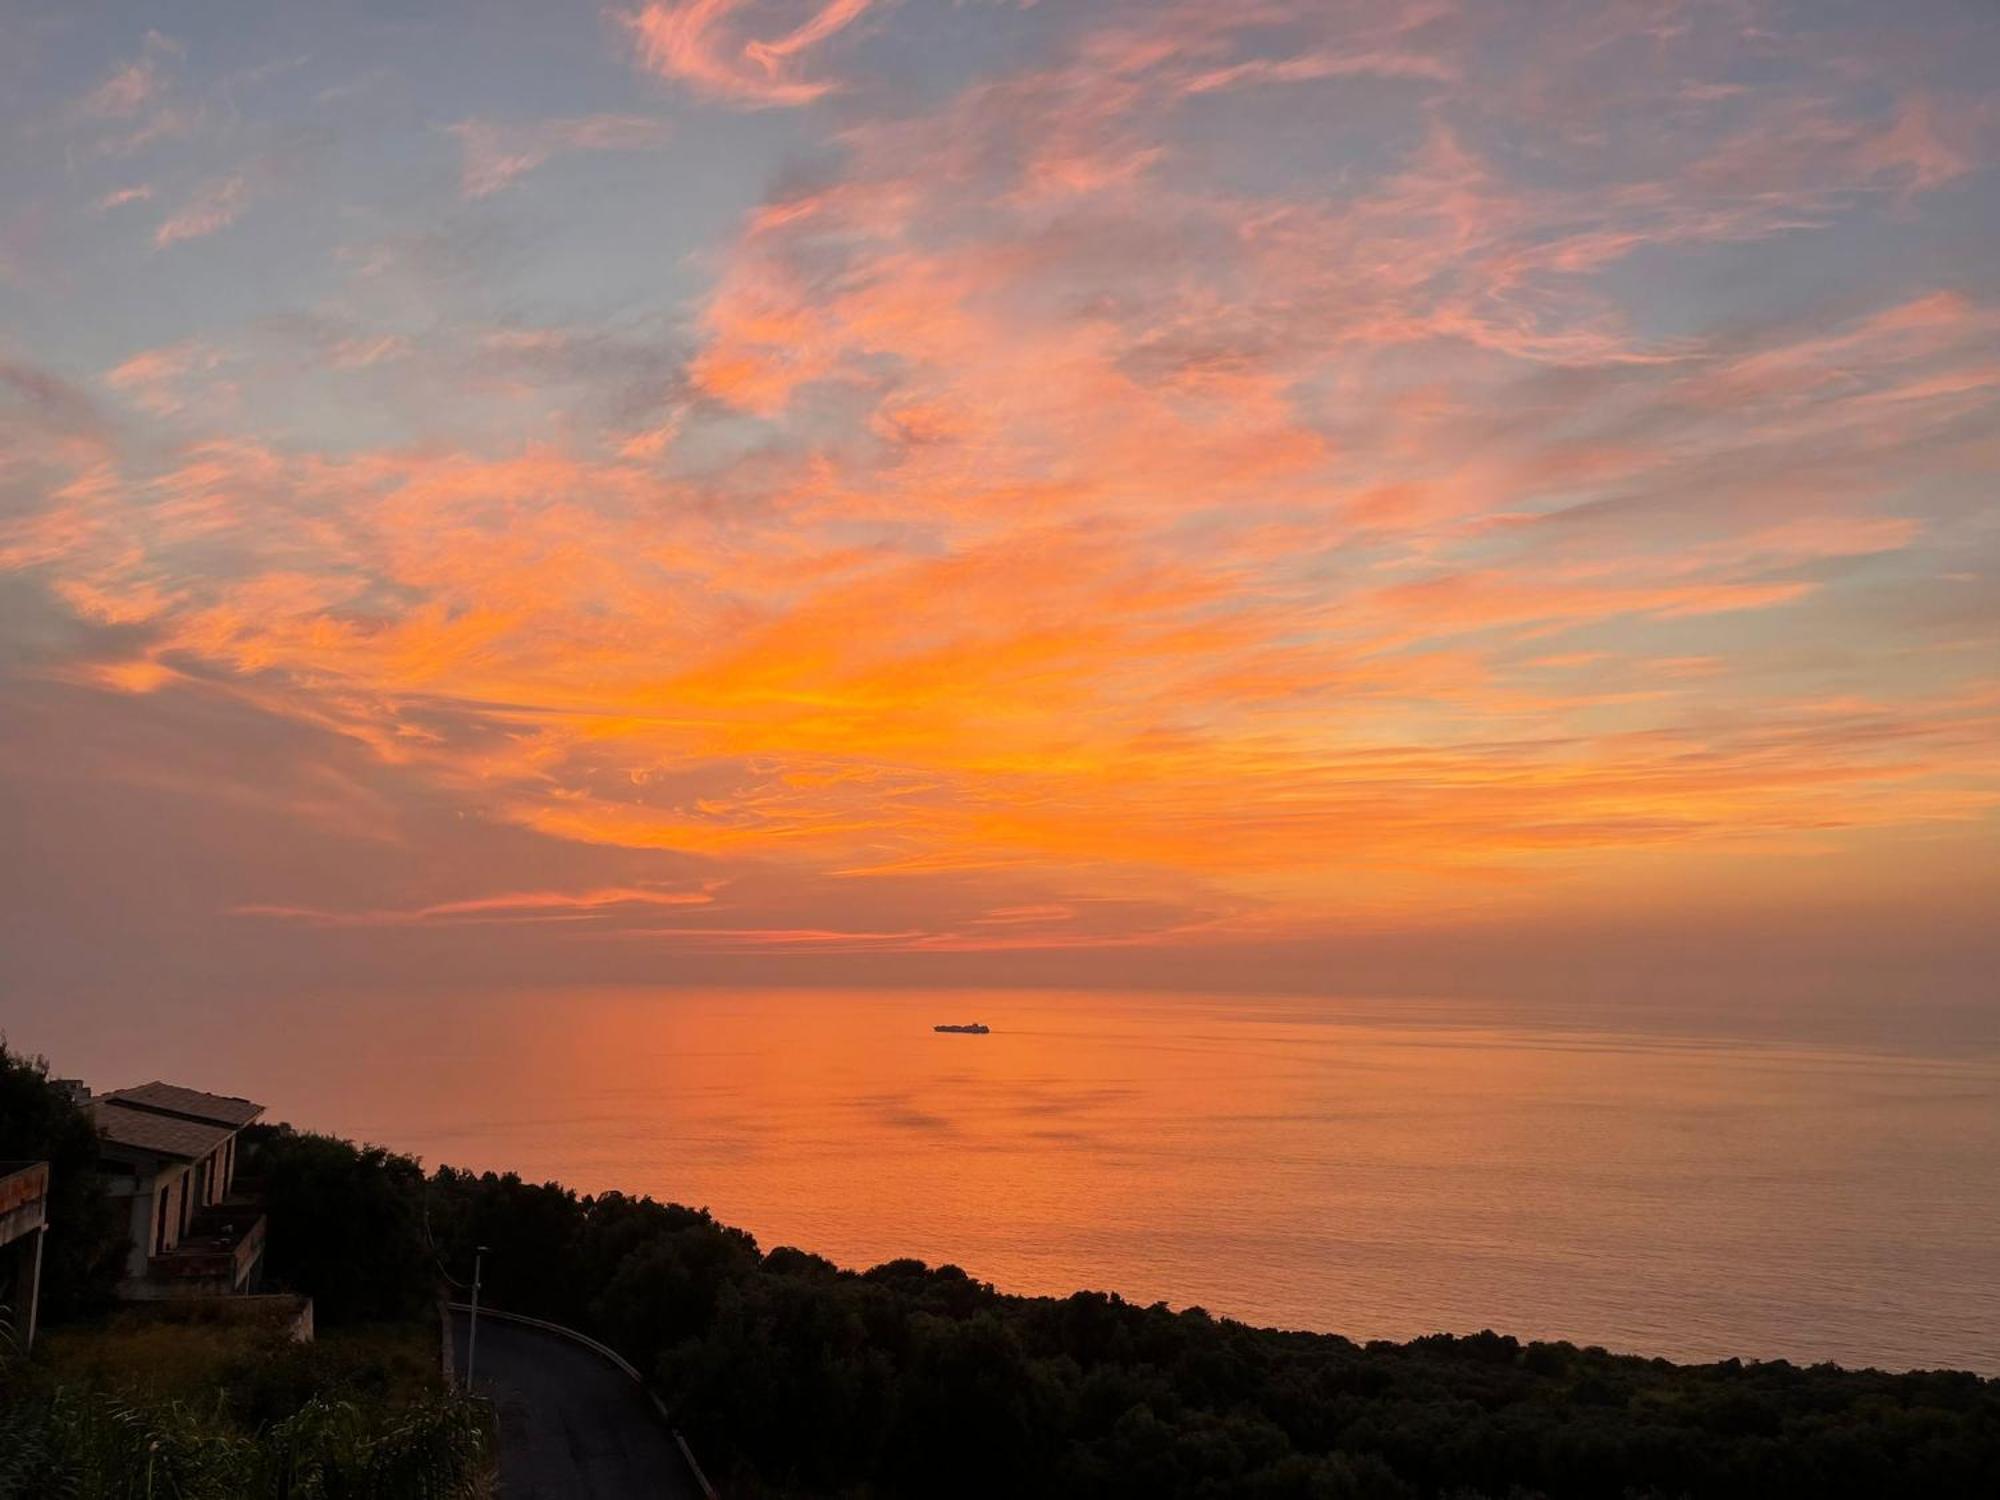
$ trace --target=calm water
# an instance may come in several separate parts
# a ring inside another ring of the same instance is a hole
[[[555,995],[332,1008],[228,1027],[229,1043],[165,1062],[100,1054],[100,1087],[161,1071],[268,1100],[275,1114],[400,1146],[427,1159],[703,1203],[768,1246],[796,1243],[858,1267],[901,1254],[957,1263],[1008,1290],[1058,1293],[1088,1285],[1276,1324],[1382,1338],[1485,1327],[1683,1358],[1750,1356],[2000,1371],[2000,1059],[1985,1046],[1918,1052],[1799,1040],[1730,1040],[1454,1019],[1449,1008],[1183,997],[660,992]],[[933,1035],[933,1021],[988,1021],[989,1037]]]

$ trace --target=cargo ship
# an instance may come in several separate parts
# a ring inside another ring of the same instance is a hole
[[[989,1034],[990,1028],[982,1023],[975,1022],[967,1024],[939,1024],[934,1026],[933,1031],[940,1033],[973,1034]]]

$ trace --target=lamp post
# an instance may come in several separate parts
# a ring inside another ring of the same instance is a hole
[[[24,1351],[32,1350],[37,1333],[38,1307],[45,1238],[49,1227],[45,1218],[34,1234],[30,1269],[28,1275],[28,1293],[26,1299],[26,1326],[22,1347]]]
[[[472,1391],[476,1350],[477,1325],[483,1256],[488,1247],[476,1246],[474,1279],[472,1284],[465,1380],[466,1391]]]

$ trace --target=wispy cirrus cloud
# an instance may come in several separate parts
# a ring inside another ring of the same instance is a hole
[[[177,92],[174,75],[185,54],[183,45],[157,31],[147,31],[137,55],[117,64],[73,103],[68,112],[72,123],[83,126],[97,155],[126,157],[190,134],[201,112]]]
[[[160,72],[160,54],[179,51],[157,33],[149,33],[142,55],[117,67],[79,101],[78,107],[85,113],[107,119],[131,120],[160,101],[164,88]]]
[[[528,922],[609,914],[624,909],[706,906],[714,900],[714,884],[676,890],[633,887],[613,887],[579,891],[523,891],[459,899],[414,907],[343,911],[248,903],[231,909],[234,915],[300,922],[321,927],[386,927],[475,922]]]
[[[597,115],[585,117],[509,123],[486,120],[463,120],[449,127],[463,149],[461,191],[466,198],[482,198],[500,191],[559,154],[574,152],[625,152],[655,150],[666,144],[671,134],[665,120],[635,115]]]
[[[164,249],[183,242],[207,237],[227,228],[239,218],[249,202],[250,192],[248,179],[241,174],[232,174],[203,184],[174,212],[160,222],[152,236],[155,248]]]
[[[1256,59],[1238,62],[1190,77],[1183,86],[1189,93],[1199,94],[1252,84],[1313,82],[1339,78],[1368,77],[1450,83],[1463,76],[1456,65],[1443,59],[1418,52],[1369,50],[1348,52],[1307,52],[1279,59]]]
[[[805,63],[810,52],[852,25],[870,10],[873,0],[811,0],[810,4],[790,5],[763,0],[656,0],[623,17],[641,66],[664,78],[685,84],[701,94],[745,107],[797,106],[817,101],[838,88],[831,79],[806,77]]]
[[[104,373],[104,383],[155,416],[169,416],[185,408],[189,379],[215,370],[225,361],[221,351],[192,338],[172,345],[139,351]]]
[[[153,196],[153,188],[147,184],[135,185],[110,191],[97,200],[96,207],[101,212],[135,203],[150,201]]]

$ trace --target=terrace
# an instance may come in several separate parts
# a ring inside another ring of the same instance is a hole
[[[245,1201],[230,1201],[200,1209],[193,1214],[187,1231],[169,1248],[148,1258],[148,1276],[166,1296],[225,1295],[249,1288],[264,1247],[267,1219],[259,1206]]]

